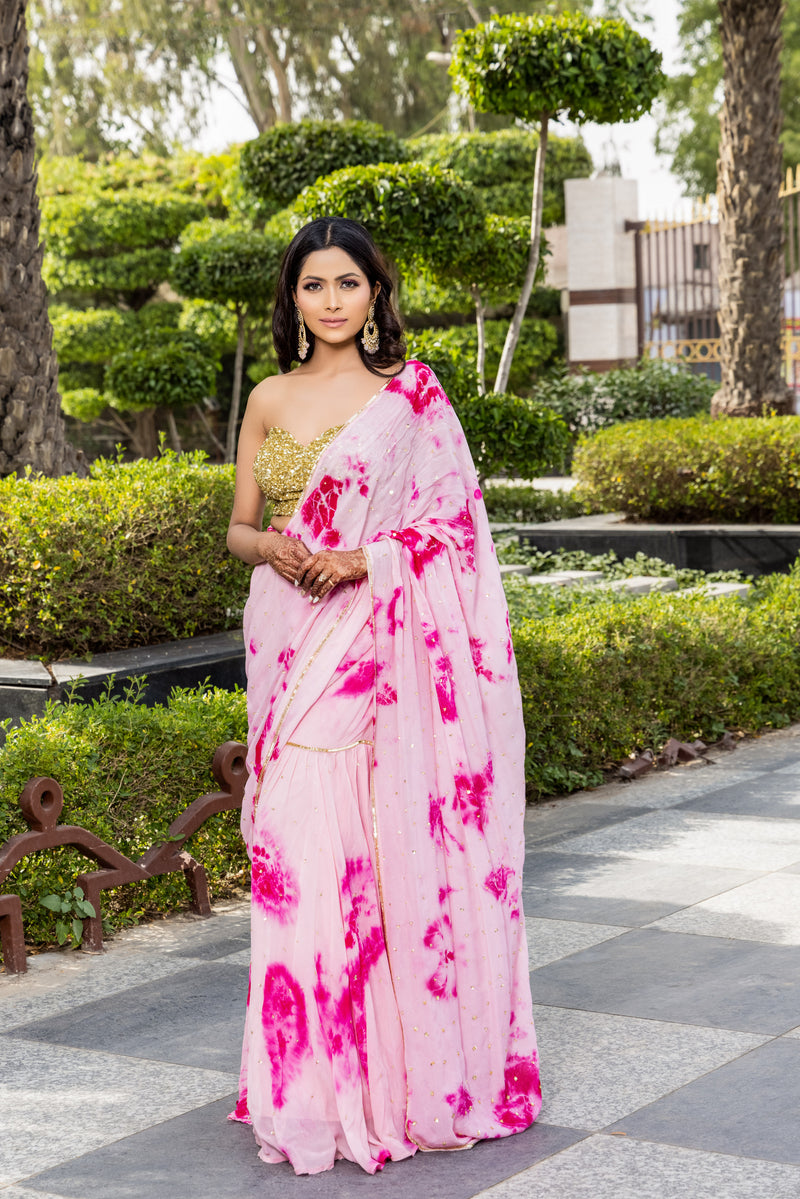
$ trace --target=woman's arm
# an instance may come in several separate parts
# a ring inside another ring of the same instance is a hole
[[[310,556],[307,548],[295,538],[286,537],[275,531],[261,530],[266,501],[253,475],[253,464],[256,453],[265,438],[264,415],[266,380],[251,393],[241,428],[238,447],[234,503],[227,536],[227,547],[233,555],[252,565],[267,562],[284,578],[294,582],[299,567]]]

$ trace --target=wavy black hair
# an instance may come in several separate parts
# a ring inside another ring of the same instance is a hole
[[[293,361],[299,360],[298,349],[299,328],[294,297],[303,263],[312,252],[331,247],[340,248],[348,254],[368,278],[371,287],[379,281],[380,289],[375,301],[375,320],[379,330],[380,346],[375,354],[367,354],[362,345],[360,337],[356,337],[356,346],[365,366],[374,374],[385,374],[379,369],[405,362],[405,343],[402,324],[393,301],[394,284],[390,267],[365,227],[353,220],[339,217],[327,217],[315,220],[301,228],[285,251],[280,268],[272,323],[274,344],[281,372],[289,372]],[[315,336],[307,329],[308,353],[306,361],[313,355]]]

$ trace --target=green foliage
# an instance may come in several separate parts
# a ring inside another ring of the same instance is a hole
[[[179,319],[179,328],[194,335],[216,355],[231,353],[235,350],[237,337],[237,323],[235,313],[227,307],[217,303],[203,300],[188,300],[182,306]]]
[[[507,129],[486,133],[426,134],[407,143],[414,157],[425,163],[450,169],[479,188],[486,208],[490,212],[530,219],[532,166],[540,137],[534,130]],[[569,178],[587,177],[593,169],[592,159],[581,138],[555,137],[548,138],[544,185],[543,226],[561,224],[565,221],[564,181]]]
[[[536,795],[572,790],[602,781],[601,771],[646,746],[657,751],[668,738],[716,740],[725,728],[752,731],[787,723],[800,715],[800,576],[796,569],[790,576],[772,576],[752,604],[735,598],[654,594],[624,601],[612,597],[588,599],[571,611],[520,622],[513,631],[522,692],[528,751],[526,768],[529,785]]]
[[[133,312],[120,309],[105,308],[75,309],[64,306],[51,308],[50,313],[54,331],[54,341],[60,365],[76,363],[104,364],[114,355],[129,347],[131,342],[140,332],[140,326]]]
[[[87,387],[82,387],[61,391],[61,406],[63,411],[72,418],[88,423],[98,418],[109,403],[108,397],[101,391],[95,388]]]
[[[580,441],[575,453],[574,472],[579,480],[581,496],[601,510],[617,510],[641,520],[800,523],[800,416],[739,419],[702,417],[633,422],[608,428]]]
[[[403,144],[397,136],[376,123],[367,121],[304,120],[300,122],[277,124],[246,144],[241,152],[240,169],[243,186],[257,202],[260,213],[269,215],[291,204],[304,189],[321,177],[343,168],[381,163],[400,163],[407,157]]]
[[[484,214],[477,190],[452,172],[418,163],[402,163],[347,168],[333,172],[305,189],[296,201],[295,212],[301,221],[327,216],[340,216],[358,220],[368,228],[384,251],[408,269],[424,262],[436,270],[448,267],[481,238],[484,226]]]
[[[243,308],[265,310],[273,300],[281,258],[286,245],[255,231],[235,230],[213,233],[204,240],[191,240],[182,246],[172,265],[171,280],[178,291],[189,297],[213,301],[220,304],[231,303]]]
[[[535,392],[537,400],[550,406],[565,420],[574,434],[590,434],[610,425],[633,420],[691,416],[709,412],[712,397],[718,385],[704,375],[694,373],[686,366],[645,358],[635,367],[622,368],[603,373],[555,371],[540,382]]]
[[[140,700],[140,689],[132,685],[125,700],[107,696],[88,704],[76,701],[50,705],[44,715],[7,729],[7,739],[0,753],[0,843],[27,828],[17,801],[24,784],[33,776],[53,776],[63,787],[65,796],[63,822],[83,826],[135,860],[167,834],[169,825],[196,797],[218,788],[209,769],[216,746],[227,740],[243,741],[246,736],[245,693],[218,689],[175,690],[165,706],[146,707]],[[78,939],[72,920],[85,913],[73,883],[76,875],[93,866],[78,850],[63,848],[30,855],[14,870],[5,886],[21,895],[28,940],[42,944]],[[213,816],[187,843],[188,851],[205,866],[214,897],[240,893],[247,876],[247,859],[239,831],[238,811]],[[103,893],[103,913],[112,929],[138,922],[142,917],[188,907],[189,893],[181,872]]]
[[[477,394],[477,377],[474,365],[477,351],[477,329],[473,324],[445,329],[412,331],[407,337],[409,357],[417,358],[429,364],[438,376],[451,401],[460,403]],[[526,392],[534,385],[536,377],[553,362],[557,352],[558,338],[555,328],[547,320],[529,319],[524,322],[509,381],[512,392]],[[486,321],[485,326],[487,375],[491,377],[496,370],[503,347],[506,327],[503,321]]]
[[[583,503],[574,499],[568,491],[550,491],[529,486],[493,484],[483,487],[484,499],[490,521],[498,523],[534,523],[571,518],[585,514],[586,508]],[[513,557],[499,559],[503,561],[524,561],[519,555],[519,547],[515,544]]]
[[[507,474],[527,479],[536,477],[561,464],[569,448],[569,433],[563,422],[551,411],[529,399],[508,393],[491,393],[459,400],[454,405],[474,458],[479,475],[483,478],[490,475]]]
[[[218,365],[190,335],[185,334],[180,338],[171,339],[168,343],[141,349],[126,350],[116,356],[106,373],[109,405],[122,411],[139,412],[158,407],[180,408],[193,403],[199,403],[214,393]]]
[[[219,631],[237,624],[248,586],[250,570],[227,552],[226,537],[234,484],[234,468],[205,466],[203,454],[164,455],[121,465],[104,459],[93,462],[88,478],[8,477],[0,481],[0,637],[6,656],[41,656],[50,659],[132,647]]]
[[[69,942],[72,947],[79,948],[83,935],[83,918],[97,916],[96,910],[93,905],[85,899],[83,889],[78,886],[68,889],[60,895],[54,893],[42,895],[39,900],[40,905],[57,915],[55,927],[56,939],[60,946]]]
[[[147,152],[135,155],[125,152],[104,154],[95,162],[76,156],[61,157],[45,154],[39,164],[39,196],[44,197],[139,191],[151,195],[159,191],[163,194],[182,195],[202,204],[209,215],[219,217],[227,215],[236,197],[239,153],[236,149],[206,156],[195,151],[180,150],[168,156],[160,156]]]
[[[634,31],[625,21],[590,18],[578,13],[565,13],[558,16],[499,16],[457,34],[450,71],[456,87],[477,111],[504,114],[535,123],[545,114],[553,118],[560,113],[578,124],[587,121],[609,123],[633,121],[648,112],[662,84],[661,54],[653,49],[647,39]]]

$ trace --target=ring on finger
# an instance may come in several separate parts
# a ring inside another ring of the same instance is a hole
[[[323,572],[318,577],[318,582],[323,583],[327,580],[329,576]]]

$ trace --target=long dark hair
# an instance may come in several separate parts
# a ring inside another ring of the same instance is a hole
[[[375,301],[375,320],[379,330],[380,346],[375,354],[367,354],[362,345],[360,337],[356,337],[356,346],[365,366],[374,374],[384,374],[379,368],[391,367],[405,362],[405,343],[401,321],[393,302],[394,287],[390,267],[365,227],[353,220],[337,217],[316,219],[301,228],[285,251],[277,284],[272,326],[274,343],[281,372],[289,372],[293,360],[299,360],[298,349],[299,326],[293,297],[303,264],[312,252],[331,247],[340,248],[350,256],[367,278],[371,288],[379,281],[380,289]],[[308,351],[306,362],[313,355],[315,336],[307,329]]]

